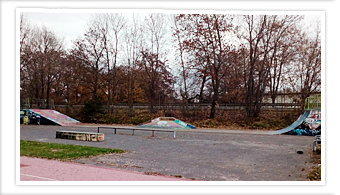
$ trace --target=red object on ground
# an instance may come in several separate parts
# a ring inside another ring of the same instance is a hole
[[[191,180],[172,177],[168,176],[150,175],[146,175],[142,173],[108,168],[94,166],[75,163],[56,161],[58,160],[51,160],[35,158],[27,157],[20,157],[20,181],[191,181]]]

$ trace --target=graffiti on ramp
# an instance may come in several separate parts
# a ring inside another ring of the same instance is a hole
[[[154,119],[138,125],[139,128],[152,128],[169,129],[194,129],[195,127],[182,121],[172,117],[161,117]]]
[[[59,112],[54,110],[44,109],[28,109],[32,112],[39,115],[44,118],[49,120],[59,125],[64,126],[71,126],[80,124],[80,122],[70,117]]]

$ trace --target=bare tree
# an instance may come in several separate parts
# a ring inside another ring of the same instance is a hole
[[[141,22],[142,21],[138,20],[138,15],[133,15],[131,23],[124,28],[125,54],[127,73],[126,83],[127,87],[127,96],[129,108],[131,109],[133,108],[134,96],[136,87],[138,83],[136,80],[137,61],[139,57],[142,40]]]
[[[296,56],[297,60],[291,68],[292,70],[289,75],[290,85],[293,90],[301,93],[301,98],[302,102],[308,97],[309,97],[312,92],[321,92],[321,42],[320,27],[319,25],[311,32],[302,32],[299,37],[300,41],[299,42],[298,54]]]
[[[164,48],[165,44],[165,37],[167,30],[167,20],[166,15],[162,14],[149,14],[145,19],[145,24],[143,33],[145,34],[144,43],[142,41],[140,50],[141,58],[139,65],[139,67],[145,75],[143,75],[146,88],[147,88],[146,93],[147,91],[149,102],[150,108],[150,112],[154,112],[153,108],[158,98],[159,102],[163,91],[159,90],[158,86],[162,83],[169,83],[170,79],[165,77],[170,77],[170,72],[166,69],[170,68],[166,65],[167,61],[165,57],[165,53],[166,49]]]
[[[25,28],[23,21],[21,31],[22,29],[21,44],[20,48],[21,50],[21,81],[25,81],[23,88],[25,88],[28,93],[27,96],[40,99],[46,99],[46,108],[48,108],[50,99],[51,91],[55,84],[55,79],[58,73],[59,68],[59,64],[61,60],[61,54],[64,51],[63,46],[63,39],[59,37],[52,31],[43,26],[40,29],[39,27],[29,28],[27,25]]]
[[[24,14],[21,14],[20,17],[20,51],[21,55],[25,50],[25,49],[29,49],[26,47],[29,47],[29,41],[32,35],[32,28],[27,18]],[[23,65],[22,63],[21,65]]]
[[[258,117],[262,106],[262,100],[267,88],[269,88],[269,92],[271,95],[272,101],[274,103],[282,80],[286,79],[287,72],[284,72],[285,68],[289,66],[293,62],[297,52],[297,35],[299,28],[298,23],[304,18],[300,16],[287,16],[265,15],[251,16],[243,16],[246,28],[244,29],[247,33],[241,36],[247,42],[249,55],[248,60],[249,62],[246,71],[246,97],[245,101],[247,114],[250,117]]]
[[[102,56],[103,54],[103,62],[106,68],[106,78],[107,86],[105,92],[107,95],[107,104],[108,112],[111,113],[110,105],[114,96],[114,91],[116,79],[116,70],[118,57],[119,47],[120,34],[126,22],[126,18],[121,14],[116,13],[112,14],[106,13],[101,14],[96,14],[93,16],[91,25],[93,29],[95,29],[99,34],[102,43],[103,51]]]
[[[32,53],[30,43],[31,38],[32,34],[32,28],[26,16],[22,14],[20,16],[20,79],[21,95],[20,93],[21,98],[25,98],[29,97],[28,91],[26,86],[29,81],[28,69],[28,65],[30,62],[32,57]]]
[[[228,15],[208,14],[196,14],[190,15],[180,15],[177,17],[182,30],[187,32],[182,36],[186,49],[192,56],[193,67],[197,69],[200,73],[199,75],[202,79],[200,94],[200,99],[203,99],[204,84],[208,84],[211,86],[210,97],[211,106],[210,119],[215,117],[215,109],[220,96],[223,91],[221,88],[221,82],[225,77],[228,70],[232,63],[232,59],[228,57],[233,51],[233,47],[227,40],[228,33],[233,29],[231,22],[233,17]]]
[[[201,83],[201,87],[197,87],[198,83],[200,83],[200,79],[197,74],[199,71],[197,67],[193,66],[193,62],[192,53],[188,52],[188,45],[185,36],[189,33],[193,33],[184,30],[184,26],[187,25],[185,19],[181,18],[177,15],[172,15],[171,21],[173,41],[174,55],[176,56],[174,60],[177,65],[177,75],[178,75],[176,84],[177,84],[180,97],[186,104],[187,107],[189,103],[192,103],[194,99],[198,98],[202,101],[203,99],[199,97],[203,97],[205,83],[207,75],[203,78],[201,78],[205,81]],[[204,69],[205,64],[201,64],[202,68]]]
[[[264,15],[258,16],[251,15],[249,16],[244,16],[246,24],[246,29],[247,35],[243,36],[248,43],[249,55],[249,62],[248,69],[246,75],[247,79],[246,86],[246,97],[245,102],[247,114],[248,117],[257,117],[259,114],[262,102],[262,98],[265,90],[266,84],[266,80],[269,66],[266,64],[267,58],[268,53],[270,48],[268,47],[269,39],[267,28],[268,28],[268,16]]]
[[[173,35],[177,44],[175,44],[175,47],[179,53],[180,69],[180,74],[183,79],[182,80],[183,86],[180,86],[180,94],[183,99],[184,99],[186,104],[188,104],[190,96],[189,95],[187,83],[188,78],[188,68],[184,60],[185,50],[181,36],[182,36],[181,33],[180,29],[178,25],[178,22],[176,18],[176,15],[174,15],[172,19],[173,27]]]
[[[74,54],[77,54],[77,58],[82,61],[84,65],[88,68],[89,72],[88,73],[89,76],[87,82],[91,84],[92,96],[93,99],[97,98],[97,94],[98,90],[101,86],[100,80],[100,76],[103,72],[104,66],[103,59],[104,61],[104,43],[102,40],[102,35],[99,31],[96,21],[92,21],[87,28],[83,38],[80,38],[74,42],[76,50],[79,50]]]
[[[268,55],[268,61],[270,68],[269,76],[268,81],[269,92],[271,96],[272,102],[274,104],[279,89],[282,89],[281,85],[285,85],[285,82],[281,82],[285,79],[284,75],[286,75],[289,70],[288,65],[293,61],[295,56],[296,56],[299,43],[299,39],[297,35],[299,28],[298,24],[303,18],[303,16],[286,15],[284,16],[273,16],[268,30],[272,32],[270,35],[272,39],[270,43],[271,50]]]

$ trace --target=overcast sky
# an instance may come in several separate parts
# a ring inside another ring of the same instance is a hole
[[[92,13],[72,13],[72,10],[69,9],[70,13],[65,13],[65,10],[62,10],[58,13],[54,13],[60,11],[58,10],[51,10],[50,14],[48,9],[44,10],[44,12],[24,12],[28,18],[31,24],[35,24],[40,26],[44,25],[55,32],[59,36],[65,38],[65,47],[70,48],[72,44],[70,40],[74,40],[80,36],[84,35],[86,25],[90,18]],[[314,22],[320,16],[314,15],[305,15],[306,23],[309,24]],[[87,10],[83,10],[80,12],[87,12]],[[79,9],[74,11],[79,12]],[[28,8],[27,11],[31,11]],[[89,11],[93,13],[93,10]]]
[[[65,39],[65,46],[70,48],[71,44],[71,40],[73,40],[80,36],[83,36],[85,29],[86,24],[90,18],[90,14],[86,13],[50,13],[28,12],[30,13],[25,13],[31,23],[32,24],[36,24],[40,26],[44,25],[55,32],[58,36],[66,38]]]

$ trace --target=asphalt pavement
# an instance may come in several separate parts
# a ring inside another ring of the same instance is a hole
[[[97,132],[97,125],[71,127],[53,126],[20,125],[20,139],[56,143],[82,145],[126,150],[128,152],[121,154],[109,154],[73,160],[74,162],[103,167],[139,172],[145,174],[163,175],[180,177],[189,179],[209,181],[308,181],[307,177],[307,170],[312,166],[311,157],[312,144],[315,137],[309,136],[275,135],[270,135],[267,131],[245,130],[203,129],[183,130],[177,130],[175,140],[172,133],[166,132],[156,132],[153,138],[150,132],[135,131],[133,136],[131,131],[118,131],[115,135],[111,129],[99,130],[105,134],[105,140],[101,142],[78,141],[74,140],[56,139],[55,130],[91,132]],[[298,154],[296,150],[302,150],[304,154]]]

